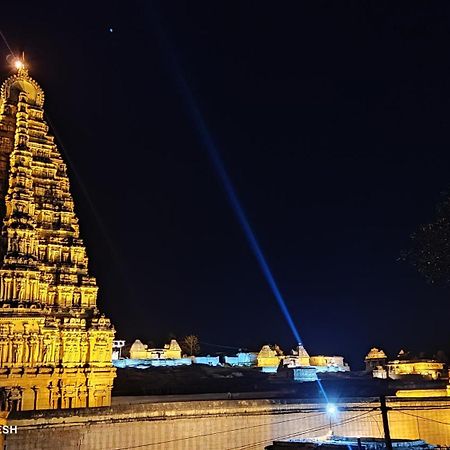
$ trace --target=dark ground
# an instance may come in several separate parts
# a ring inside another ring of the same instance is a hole
[[[274,374],[262,373],[258,368],[242,368],[212,367],[204,365],[193,365],[177,367],[156,367],[145,369],[118,369],[113,391],[113,396],[166,395],[220,393],[242,394],[247,393],[270,393],[270,397],[284,397],[292,395],[298,398],[312,398],[321,397],[318,382],[302,383],[295,382],[282,374]],[[377,396],[382,394],[394,395],[398,389],[419,388],[424,389],[445,387],[446,380],[434,382],[413,378],[406,380],[398,381],[374,379],[371,375],[363,372],[352,372],[350,373],[320,374],[321,381],[327,394],[330,398],[337,399],[341,397],[358,397]]]

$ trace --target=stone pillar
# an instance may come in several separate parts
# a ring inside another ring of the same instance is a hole
[[[33,386],[32,389],[34,394],[33,405],[33,410],[35,410],[39,409],[39,392],[40,388],[37,386]]]
[[[38,366],[42,365],[43,361],[43,341],[44,337],[42,333],[42,327],[40,327],[39,335],[38,336],[37,351],[37,355],[36,360]]]
[[[7,341],[6,339],[2,339],[0,342],[0,366],[1,368],[6,361],[7,355]]]
[[[79,388],[78,393],[78,399],[77,406],[80,407],[87,407],[87,401],[88,395],[87,390],[85,385],[83,385]]]
[[[14,327],[13,325],[10,325],[9,328],[8,340],[7,345],[7,353],[5,362],[9,364],[11,364],[12,360],[12,345],[14,337],[13,331]]]
[[[27,367],[29,366],[30,351],[29,342],[30,333],[29,332],[29,324],[25,323],[24,324],[24,332],[22,337],[23,343],[23,354],[22,361],[24,366]]]
[[[32,333],[29,338],[29,344],[28,342],[29,348],[29,355],[28,362],[30,366],[30,367],[34,367],[36,363],[38,354],[37,355],[38,349],[38,338],[36,333]]]
[[[12,280],[11,277],[6,277],[4,278],[5,284],[5,291],[4,296],[5,300],[11,300],[12,296],[11,295],[11,284]]]
[[[31,388],[25,388],[27,389],[23,389],[22,393],[21,408],[23,410],[33,410],[35,405],[35,391]]]

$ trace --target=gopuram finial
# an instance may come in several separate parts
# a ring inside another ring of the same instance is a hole
[[[25,62],[24,52],[23,51],[21,57],[19,57],[15,56],[12,63],[14,68],[17,70],[17,74],[20,76],[26,76],[28,75],[28,71]]]

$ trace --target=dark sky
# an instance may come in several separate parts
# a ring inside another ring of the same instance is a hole
[[[343,354],[356,368],[371,346],[380,346],[394,356],[400,348],[431,351],[450,347],[449,291],[427,285],[414,269],[397,260],[402,250],[408,247],[410,234],[421,224],[433,220],[435,206],[450,184],[450,5],[446,2],[356,2],[128,1],[63,2],[2,4],[1,29],[14,51],[25,50],[31,74],[46,91],[46,110],[64,151],[71,159],[72,187],[93,273],[100,283],[100,306],[115,323],[118,338],[150,340],[162,345],[170,335],[198,334],[203,342],[257,349],[264,343],[278,343],[287,350],[296,344],[228,202],[185,102],[178,78],[185,78],[215,142],[310,354]],[[8,74],[7,47],[1,42],[3,79]],[[88,191],[93,209],[82,189]]]

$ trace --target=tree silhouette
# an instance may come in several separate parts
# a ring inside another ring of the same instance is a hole
[[[188,356],[193,356],[199,353],[200,349],[199,339],[198,336],[194,335],[189,335],[184,337],[180,344],[180,346],[185,354],[190,355]]]
[[[402,253],[401,259],[405,260],[412,264],[425,278],[430,284],[450,285],[450,197],[447,196],[437,207],[437,212],[435,221],[429,224],[421,225],[417,231],[411,235],[412,244],[410,249]]]

